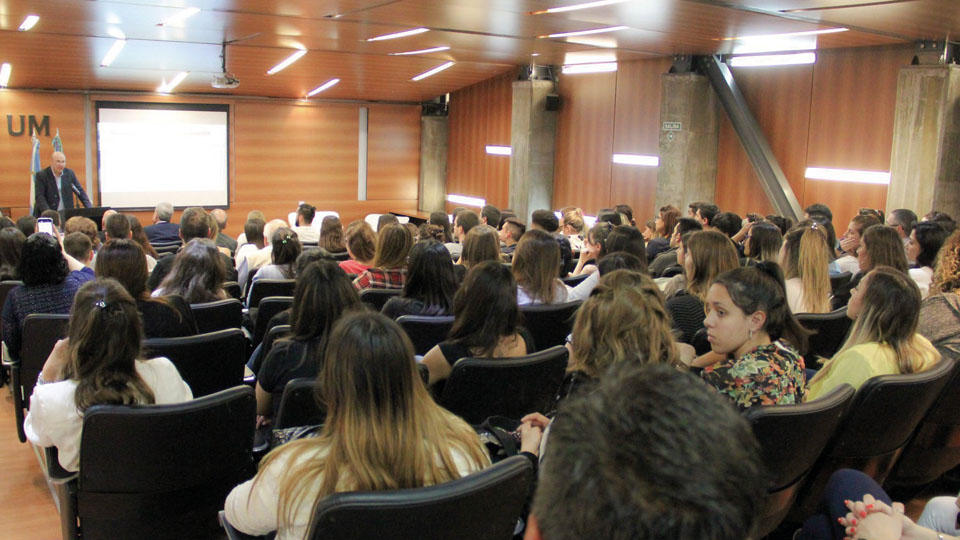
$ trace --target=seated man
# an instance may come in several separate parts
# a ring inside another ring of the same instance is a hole
[[[320,235],[319,231],[312,226],[316,212],[316,208],[310,204],[304,203],[298,206],[296,217],[296,226],[292,229],[296,232],[301,243],[315,243],[319,242]]]
[[[174,208],[172,204],[168,202],[160,202],[156,207],[153,216],[153,224],[148,226],[144,227],[144,232],[151,244],[164,243],[173,243],[180,240],[180,225],[171,222],[174,212]]]
[[[218,208],[211,211],[210,213],[217,223],[218,233],[215,239],[215,244],[219,247],[225,248],[229,250],[231,256],[233,256],[238,247],[237,241],[223,232],[227,225],[227,212]]]

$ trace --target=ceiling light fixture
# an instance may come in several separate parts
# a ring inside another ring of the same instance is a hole
[[[279,63],[267,71],[267,75],[273,75],[286,68],[298,60],[307,53],[307,49],[300,49],[295,52]]]
[[[174,88],[178,85],[188,76],[189,72],[184,71],[179,73],[168,83],[164,83],[160,85],[157,89],[158,92],[163,93],[168,93],[172,92]]]
[[[549,8],[545,10],[541,10],[529,12],[530,15],[537,15],[541,14],[566,12],[599,7],[627,2],[628,0],[600,0],[578,4]]]
[[[21,24],[18,29],[20,31],[28,31],[34,27],[39,20],[39,16],[35,15],[28,15]]]
[[[448,46],[440,46],[431,48],[412,51],[401,52],[393,53],[389,53],[389,55],[397,56],[425,54],[429,53],[445,51],[451,48]]]
[[[103,58],[100,64],[101,67],[108,67],[114,61],[125,46],[125,39],[117,39],[111,47]]]
[[[486,205],[486,199],[454,194],[449,194],[445,197],[448,202],[481,208]]]
[[[7,63],[3,63],[0,67],[0,87],[6,88],[8,85],[12,70],[11,64]]]
[[[887,185],[890,181],[890,173],[882,171],[872,171],[808,167],[805,173],[805,177],[809,179],[858,183],[877,184]]]
[[[421,28],[417,28],[403,31],[389,34],[382,35],[367,39],[368,42],[387,40],[401,38],[419,34],[430,31],[428,28],[419,27]]]
[[[599,63],[595,63],[573,64],[563,65],[561,73],[566,75],[595,73],[612,72],[617,71],[618,66],[617,62],[603,62]]]
[[[619,164],[636,166],[657,167],[659,164],[659,157],[654,155],[630,154],[620,154],[614,153],[612,159],[613,163]]]
[[[769,55],[739,56],[735,56],[730,59],[730,65],[734,67],[752,67],[775,66],[813,64],[816,60],[816,54],[812,52],[804,53]]]
[[[763,39],[771,39],[786,38],[817,35],[826,34],[837,33],[849,31],[849,29],[844,27],[840,27],[838,28],[834,28],[817,30],[775,34],[756,35],[744,36],[738,36],[721,38],[721,41],[740,40]]]
[[[485,148],[485,152],[491,155],[510,156],[512,152],[512,148],[510,146],[486,145]]]
[[[605,33],[628,29],[628,26],[614,26],[612,27],[608,27],[577,31],[559,33],[537,36],[540,38],[558,38],[579,36]]]
[[[340,78],[333,78],[314,89],[309,92],[306,97],[308,98],[313,96],[330,88],[336,85],[340,82]]]
[[[112,26],[107,29],[107,34],[116,39],[124,40],[126,37],[123,31],[116,27]]]
[[[202,10],[197,7],[190,7],[181,10],[157,24],[157,26],[177,26],[183,23],[187,19],[200,12]]]
[[[453,66],[456,62],[450,61],[431,69],[416,76],[411,79],[413,81],[419,81],[426,78],[436,74],[449,68]]]

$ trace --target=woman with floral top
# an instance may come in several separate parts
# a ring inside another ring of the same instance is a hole
[[[713,354],[722,357],[719,361],[704,368],[701,374],[703,379],[732,400],[741,410],[756,405],[790,404],[802,402],[805,388],[804,364],[797,348],[805,349],[808,332],[796,321],[787,304],[782,273],[775,263],[763,262],[755,267],[740,268],[722,273],[714,282],[707,293],[705,305],[706,317],[704,323]]]

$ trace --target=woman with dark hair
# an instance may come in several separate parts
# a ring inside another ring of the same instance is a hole
[[[160,256],[149,241],[139,220],[135,215],[130,214],[126,214],[127,219],[130,226],[131,237],[141,248],[145,254],[145,259],[148,273],[152,271],[157,264],[157,260]]]
[[[415,244],[410,252],[406,281],[401,295],[389,299],[380,311],[392,319],[405,315],[447,315],[451,312],[456,288],[454,269],[449,253],[444,245],[436,240],[430,239]]]
[[[359,292],[369,288],[388,289],[402,289],[405,283],[407,259],[413,244],[412,236],[407,228],[399,224],[388,224],[381,229],[377,236],[376,254],[371,267],[363,271],[353,282]]]
[[[428,367],[430,384],[447,378],[455,362],[464,357],[502,358],[523,356],[532,353],[534,349],[532,338],[518,326],[520,314],[517,304],[516,286],[509,267],[494,261],[486,261],[475,266],[468,272],[463,284],[454,297],[453,310],[455,319],[447,340],[434,347],[423,357],[423,363]]]
[[[230,298],[223,288],[226,273],[220,253],[214,243],[208,239],[194,238],[177,253],[170,271],[161,284],[151,295],[157,297],[161,296],[180,295],[188,304],[203,303]]]
[[[252,278],[252,282],[262,279],[294,279],[295,275],[294,263],[303,250],[296,232],[287,227],[282,227],[273,232],[271,239],[271,263],[260,267]]]
[[[376,254],[377,235],[369,224],[362,220],[358,220],[349,224],[344,233],[346,244],[346,250],[350,259],[340,262],[340,266],[346,273],[358,275],[365,271],[373,265]]]
[[[923,300],[918,321],[918,332],[928,339],[943,354],[960,355],[960,244],[960,230],[950,235],[944,243],[938,255],[928,297]]]
[[[328,253],[332,255],[341,254],[346,252],[346,248],[343,237],[343,226],[339,217],[332,215],[327,215],[322,219],[320,233],[319,247],[323,249]]]
[[[19,267],[21,256],[22,248],[26,238],[20,230],[14,227],[11,227],[0,230],[0,281],[7,280],[19,280]]]
[[[681,211],[673,205],[667,205],[660,208],[655,220],[654,237],[649,240],[646,245],[646,255],[648,261],[652,261],[660,253],[670,248],[670,240],[677,223],[681,216]]]
[[[861,280],[869,271],[878,266],[888,266],[907,275],[908,267],[904,246],[895,228],[878,224],[869,227],[863,232],[857,254],[860,271],[845,285],[834,290],[832,305],[833,309],[838,309],[846,305],[850,298],[852,290],[857,287]]]
[[[701,377],[742,409],[757,405],[792,404],[803,400],[805,383],[804,364],[798,349],[805,351],[808,333],[792,314],[787,304],[783,277],[778,266],[772,262],[762,262],[754,267],[738,268],[720,274],[708,290],[705,305],[707,315],[704,322],[713,354],[723,357],[720,361],[704,367]]]
[[[287,338],[276,341],[264,360],[257,374],[256,394],[259,424],[266,423],[266,419],[275,416],[285,384],[294,378],[315,376],[320,366],[319,361],[323,353],[325,341],[337,320],[346,313],[363,309],[359,297],[345,274],[334,261],[322,261],[309,264],[298,278],[294,293],[294,299],[290,314],[291,333]]]
[[[613,228],[611,223],[603,221],[598,221],[594,226],[590,228],[583,243],[576,267],[569,275],[574,276],[584,274],[590,274],[596,271],[596,262],[607,253],[605,246],[607,238]]]
[[[522,236],[513,257],[512,269],[517,285],[517,305],[554,304],[565,303],[570,289],[558,277],[561,263],[560,249],[555,237],[541,230],[531,229]]]
[[[57,239],[45,233],[35,233],[26,239],[22,247],[18,270],[19,275],[24,284],[13,288],[9,293],[2,310],[2,336],[9,352],[15,358],[19,358],[21,346],[21,333],[24,320],[29,314],[42,313],[65,314],[69,312],[74,296],[82,284],[93,279],[93,274],[78,261],[63,252]]]
[[[746,236],[744,246],[744,254],[749,258],[758,262],[766,261],[771,262],[777,262],[783,239],[780,230],[774,224],[767,222],[757,222],[751,226]]]
[[[465,237],[459,265],[460,263],[467,271],[475,265],[488,260],[501,261],[501,255],[498,234],[497,230],[491,226],[482,224],[471,228]]]
[[[448,243],[453,242],[452,228],[447,214],[441,211],[431,212],[429,219],[429,224],[433,225],[437,225],[443,228],[443,243]]]
[[[198,332],[197,324],[189,305],[182,297],[174,295],[162,297],[151,297],[146,285],[148,274],[144,255],[137,241],[125,239],[109,240],[101,249],[95,261],[95,270],[97,278],[112,278],[117,280],[133,298],[142,317],[145,338],[178,337],[193,335]]]
[[[916,268],[909,269],[909,275],[917,284],[920,289],[922,298],[926,298],[929,292],[937,255],[946,239],[950,234],[940,223],[929,221],[923,221],[918,223],[911,232],[905,247],[905,253],[908,261],[916,261]]]
[[[72,305],[67,338],[58,341],[44,364],[31,397],[29,412],[24,422],[24,430],[28,439],[38,446],[56,446],[60,464],[65,470],[77,472],[84,411],[97,404],[122,405],[179,403],[193,398],[191,391],[171,362],[167,358],[141,359],[142,328],[135,302],[119,283],[111,279],[97,279],[81,286]]]
[[[739,267],[739,258],[733,243],[726,235],[717,231],[708,230],[688,233],[682,238],[678,255],[678,260],[683,268],[686,287],[667,299],[666,305],[671,317],[674,329],[680,332],[679,340],[685,343],[692,344],[695,335],[702,328],[705,315],[704,308],[708,291],[715,278],[722,273]]]

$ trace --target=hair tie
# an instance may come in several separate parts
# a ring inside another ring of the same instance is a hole
[[[817,222],[813,222],[810,229],[815,231],[819,229],[819,225]]]
[[[102,299],[95,302],[94,301],[94,306],[98,308],[98,309],[102,311],[103,310],[107,307],[105,300]]]

